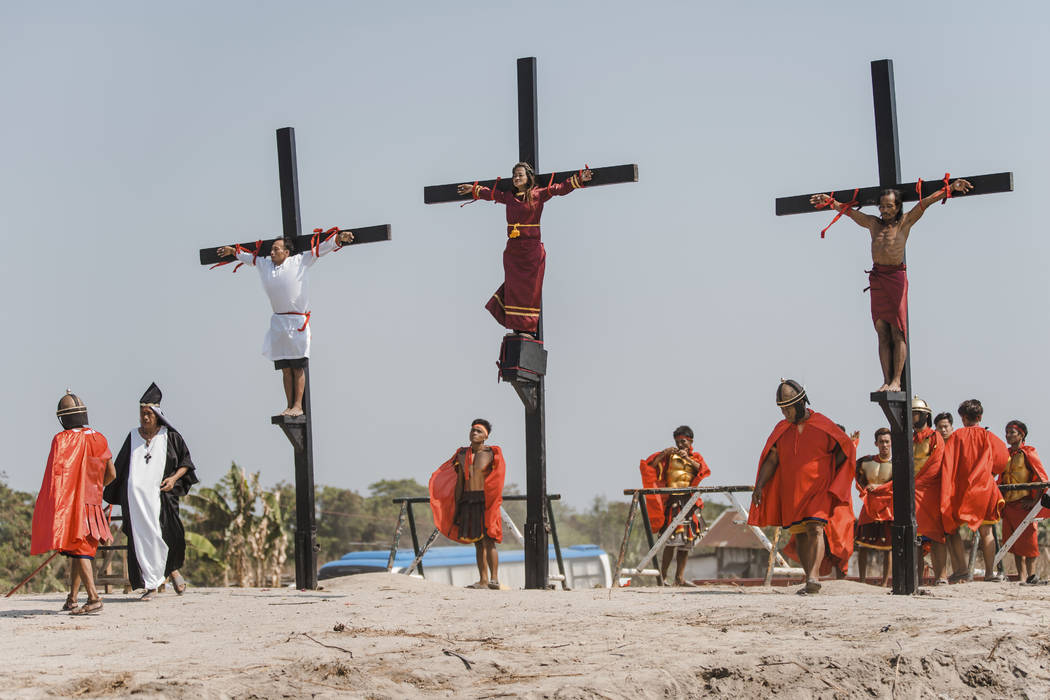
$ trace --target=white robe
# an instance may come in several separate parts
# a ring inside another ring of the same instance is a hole
[[[130,455],[127,487],[129,516],[136,556],[146,589],[156,589],[164,582],[168,548],[162,537],[160,522],[161,506],[161,495],[160,488],[167,457],[167,427],[162,427],[149,443],[148,453],[151,458],[146,462],[147,446],[138,430],[131,431]]]
[[[310,250],[289,256],[281,265],[275,266],[269,257],[258,257],[254,262],[264,289],[270,301],[273,313],[269,330],[263,340],[262,354],[272,361],[305,358],[309,357],[311,334],[306,315],[310,309],[306,273],[318,258],[337,249],[336,235],[320,245],[318,256]],[[251,252],[240,251],[236,257],[241,262],[253,265]]]

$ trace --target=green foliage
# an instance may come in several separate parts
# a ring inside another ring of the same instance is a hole
[[[10,489],[6,484],[6,474],[0,473],[0,590],[1,596],[23,580],[51,554],[30,556],[32,516],[36,495]],[[64,558],[57,557],[20,590],[21,593],[38,593],[65,589],[66,566]]]

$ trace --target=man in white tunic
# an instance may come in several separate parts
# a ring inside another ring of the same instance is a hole
[[[306,272],[319,258],[353,241],[351,231],[331,231],[326,240],[299,254],[295,254],[294,240],[287,237],[273,242],[269,257],[261,257],[239,246],[223,246],[216,250],[221,257],[235,256],[241,263],[254,265],[258,270],[263,287],[269,298],[273,312],[269,330],[264,338],[262,353],[281,371],[288,406],[281,415],[292,416],[303,416],[303,399],[305,388],[305,368],[310,348],[310,307]]]
[[[105,489],[104,498],[108,502],[120,505],[123,518],[122,528],[128,539],[127,559],[129,579],[134,589],[147,589],[141,600],[151,600],[169,575],[176,592],[181,595],[187,586],[180,572],[185,556],[185,533],[179,514],[179,498],[187,494],[191,486],[198,481],[189,451],[180,433],[166,420],[159,405],[162,397],[161,391],[154,382],[141,398],[139,410],[140,427],[129,433],[115,460],[117,478]]]

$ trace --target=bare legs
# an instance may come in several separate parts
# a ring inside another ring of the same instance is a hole
[[[808,521],[806,525],[806,532],[798,534],[798,553],[806,578],[805,592],[813,593],[820,590],[820,585],[818,581],[819,575],[819,568],[825,554],[825,548],[824,527],[823,523]]]
[[[988,580],[996,575],[993,564],[995,552],[995,546],[993,529],[994,525],[990,524],[986,525],[981,524],[978,531],[979,541],[985,564],[985,579]]]
[[[948,550],[946,544],[934,541],[930,541],[930,554],[934,577],[935,581],[942,582],[947,580],[947,564]]]
[[[661,585],[665,584],[669,570],[672,558],[674,558],[676,563],[676,573],[673,585],[680,586],[694,585],[685,581],[684,576],[685,569],[689,552],[688,549],[680,547],[664,547],[662,557],[660,570],[661,574]]]
[[[1024,556],[1014,554],[1015,567],[1018,573],[1019,581],[1023,583],[1036,575],[1035,568],[1036,558],[1024,557]]]
[[[287,407],[282,413],[282,415],[293,416],[300,416],[304,413],[302,404],[305,391],[305,372],[303,368],[294,368],[284,367],[282,370],[282,377],[287,403]]]
[[[475,542],[476,556],[476,562],[479,573],[479,581],[473,586],[480,588],[488,587],[492,584],[498,584],[498,554],[495,541],[486,535],[480,540]]]
[[[901,379],[905,362],[907,357],[907,344],[903,332],[899,329],[882,320],[876,320],[875,326],[878,337],[878,352],[884,379],[884,383],[877,391],[901,391]]]

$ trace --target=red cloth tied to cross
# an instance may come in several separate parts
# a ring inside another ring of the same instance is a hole
[[[311,251],[316,257],[320,257],[320,246],[325,243],[342,230],[337,226],[325,230],[318,228],[313,229],[313,235],[311,238]],[[324,240],[321,240],[321,235],[325,235]]]
[[[262,241],[261,239],[256,242],[254,251],[252,251],[252,265],[256,265],[256,260],[260,252]],[[220,262],[210,267],[209,270],[236,262],[236,258],[229,260]],[[243,252],[247,252],[239,243],[234,246],[235,250],[235,254]],[[232,272],[236,273],[239,268],[245,264],[242,262],[238,262]]]
[[[860,188],[855,188],[851,201],[844,204],[838,210],[837,214],[827,226],[821,230],[821,239],[825,238],[826,231],[840,219],[847,210],[858,204],[857,196]],[[830,207],[834,201],[834,191],[830,193],[829,198],[824,204],[815,205],[817,208]]]

